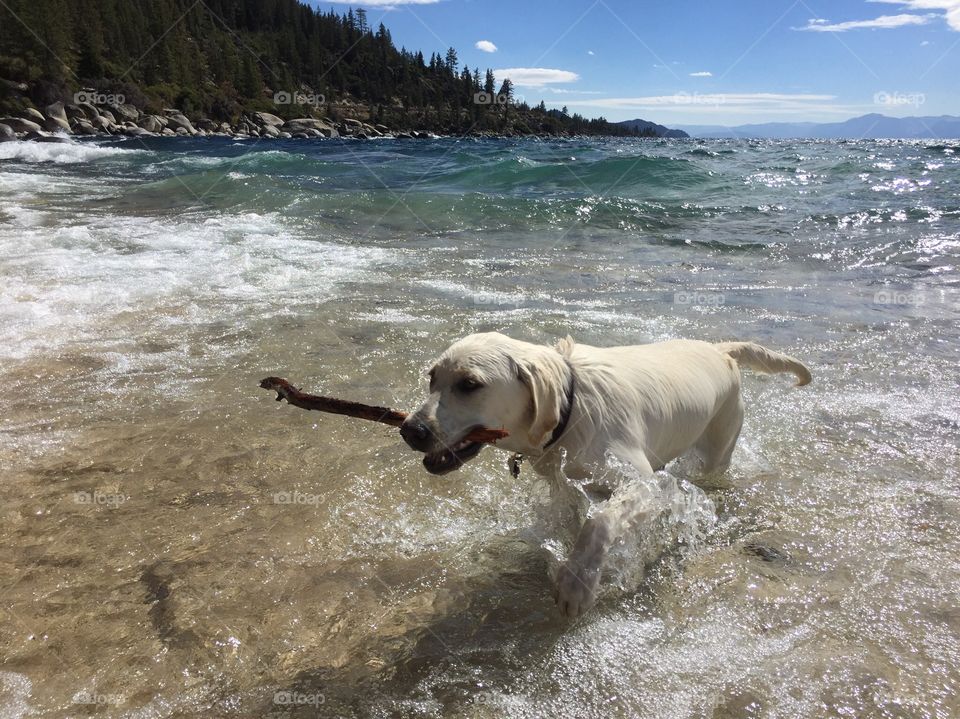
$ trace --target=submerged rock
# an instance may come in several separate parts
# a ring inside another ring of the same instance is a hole
[[[49,143],[69,143],[70,141],[65,137],[58,135],[52,135],[40,132],[30,132],[25,135],[23,139],[29,141]]]

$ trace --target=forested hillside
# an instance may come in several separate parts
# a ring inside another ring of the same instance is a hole
[[[349,10],[346,14],[318,11],[295,0],[5,0],[0,5],[0,111],[15,112],[25,104],[40,106],[68,99],[81,88],[125,96],[127,102],[153,112],[173,106],[186,113],[233,121],[244,111],[265,110],[287,117],[315,114],[335,118],[348,114],[397,127],[453,132],[579,133],[624,135],[643,134],[598,118],[593,120],[515,101],[509,81],[500,83],[491,71],[460,66],[455,48],[431,55],[396,47],[386,26],[370,27],[364,9]]]

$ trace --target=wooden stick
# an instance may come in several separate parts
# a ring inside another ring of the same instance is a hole
[[[349,416],[399,427],[408,415],[401,411],[344,400],[305,393],[291,385],[287,380],[277,377],[268,377],[260,381],[259,387],[277,392],[276,402],[286,399],[288,403],[306,410],[313,410]],[[478,428],[468,433],[464,439],[472,442],[493,443],[509,435],[505,430]]]

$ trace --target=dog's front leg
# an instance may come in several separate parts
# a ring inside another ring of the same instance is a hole
[[[584,522],[574,546],[568,558],[558,570],[555,585],[555,599],[561,614],[569,618],[574,618],[587,611],[595,603],[603,562],[610,544],[611,534],[609,520],[602,512]]]
[[[643,496],[624,488],[619,490],[584,522],[569,557],[559,569],[556,577],[554,594],[560,613],[569,618],[574,618],[586,612],[595,602],[603,565],[608,551],[612,544],[626,535],[646,513],[649,507]],[[645,457],[638,452],[619,449],[617,455],[631,464],[643,476],[651,475],[653,471]]]

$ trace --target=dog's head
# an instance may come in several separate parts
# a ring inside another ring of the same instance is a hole
[[[563,355],[558,349],[517,341],[496,332],[471,335],[455,343],[442,354],[429,371],[429,397],[423,405],[406,419],[401,428],[401,434],[409,446],[426,454],[423,462],[426,469],[433,474],[444,474],[458,468],[475,457],[484,445],[463,439],[475,428],[505,429],[510,435],[496,444],[500,448],[521,453],[534,453],[543,447],[560,420],[569,369]],[[568,355],[573,341],[567,340],[561,346]]]

